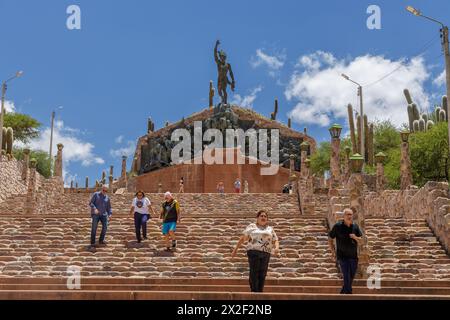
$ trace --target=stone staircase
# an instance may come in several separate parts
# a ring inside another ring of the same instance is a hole
[[[177,227],[178,247],[174,253],[162,253],[163,245],[161,240],[160,223],[154,218],[148,224],[148,240],[139,245],[135,241],[133,219],[128,213],[133,194],[111,195],[114,213],[107,235],[107,246],[97,248],[95,253],[87,251],[91,223],[87,204],[91,195],[86,193],[66,193],[61,195],[60,200],[49,203],[45,213],[26,216],[19,210],[10,210],[11,203],[21,198],[10,198],[0,206],[0,299],[303,299],[383,299],[450,298],[450,260],[423,220],[366,218],[366,232],[369,238],[371,262],[381,265],[382,287],[378,290],[369,290],[364,279],[356,280],[354,297],[338,295],[341,284],[337,270],[328,248],[326,215],[327,199],[324,195],[316,196],[316,213],[312,215],[300,215],[296,197],[285,194],[177,194],[183,211],[183,220]],[[263,294],[250,294],[248,286],[248,263],[243,248],[235,259],[230,259],[230,253],[245,226],[255,220],[256,211],[261,208],[268,209],[270,221],[279,236],[282,257],[271,257],[266,290]],[[80,266],[82,290],[68,290],[66,284],[69,266]],[[148,194],[155,206],[162,201],[162,194]]]
[[[249,292],[247,280],[238,278],[216,278],[212,279],[200,278],[92,278],[81,278],[80,289],[67,290],[67,280],[62,278],[0,278],[0,299],[4,300],[31,299],[41,299],[114,300],[255,300],[297,300],[306,299],[310,300],[353,299],[357,300],[402,299],[444,299],[448,300],[450,296],[450,281],[415,281],[399,280],[384,281],[381,289],[368,289],[365,280],[354,280],[353,295],[343,295],[337,294],[341,287],[341,281],[328,279],[313,280],[303,279],[270,279],[266,281],[265,292],[256,294]]]
[[[397,279],[450,280],[450,259],[432,232],[424,219],[382,218],[366,218],[365,221],[369,247],[371,264],[379,264],[384,278]]]
[[[270,193],[264,194],[234,194],[230,193],[226,194],[207,194],[185,193],[183,194],[175,194],[183,211],[187,214],[194,215],[214,215],[218,216],[230,214],[235,214],[256,216],[256,212],[260,209],[267,209],[271,215],[279,215],[298,216],[300,212],[297,199],[294,195]],[[82,192],[78,193],[64,193],[59,196],[57,200],[53,199],[45,204],[46,211],[45,214],[65,215],[70,214],[84,214],[89,215],[89,209],[88,204],[92,194]],[[0,204],[0,215],[5,214],[17,214],[22,215],[25,211],[26,201],[26,195],[14,195],[9,198],[3,203]],[[114,213],[123,214],[128,214],[134,194],[130,193],[124,194],[116,194],[110,195]],[[159,209],[160,205],[163,201],[163,194],[154,193],[152,194],[146,194],[151,201],[155,209]]]

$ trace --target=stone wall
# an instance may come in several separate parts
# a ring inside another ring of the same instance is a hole
[[[405,190],[386,190],[380,193],[372,192],[367,193],[364,199],[364,206],[366,214],[371,216],[390,217],[421,218],[426,218],[431,215],[433,202],[437,197],[447,197],[447,183],[430,182],[420,189],[415,187]]]
[[[366,195],[364,199],[364,208],[366,216],[384,217],[388,218],[397,217],[403,217],[407,219],[420,218],[426,219],[429,225],[442,244],[443,244],[448,252],[450,247],[450,200],[448,197],[448,184],[441,182],[435,182],[429,181],[423,188],[411,188],[407,190],[386,190],[379,194],[375,192],[371,192]]]
[[[60,200],[61,196],[64,192],[64,183],[61,177],[52,177],[48,179],[43,178],[40,174],[39,176],[41,181],[35,197],[36,201],[35,212],[36,213],[44,214],[48,212],[47,208],[54,207]],[[64,207],[64,202],[60,204]]]
[[[26,193],[27,189],[27,181],[22,179],[23,162],[15,159],[8,160],[6,156],[0,154],[0,203],[4,202],[9,196],[16,194],[22,194]]]
[[[169,190],[173,192],[178,192],[180,178],[184,177],[184,192],[189,193],[216,193],[217,183],[223,181],[225,188],[225,193],[229,193],[234,192],[234,182],[236,178],[240,178],[242,184],[241,191],[243,193],[244,185],[244,180],[248,181],[250,193],[281,193],[284,185],[288,183],[289,179],[289,170],[281,167],[276,175],[260,175],[261,164],[246,164],[214,164],[210,165],[202,164],[181,164],[154,171],[135,177],[135,185],[134,190],[129,182],[128,191],[143,190],[146,192],[158,192],[158,186],[160,182],[163,192]]]

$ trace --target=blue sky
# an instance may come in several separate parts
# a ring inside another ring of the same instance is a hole
[[[405,5],[417,6],[426,14],[450,24],[450,2],[446,0],[420,1],[369,1],[359,0],[337,1],[236,1],[186,0],[158,1],[130,0],[126,1],[0,0],[0,26],[2,42],[0,53],[0,79],[5,79],[18,70],[24,70],[24,76],[10,84],[7,95],[8,102],[17,111],[32,115],[43,123],[44,136],[32,146],[46,149],[45,129],[49,126],[51,110],[63,106],[57,113],[58,127],[57,139],[66,142],[67,178],[76,177],[81,184],[86,175],[93,179],[99,178],[103,170],[114,164],[118,175],[120,168],[120,153],[132,148],[137,138],[145,133],[147,117],[152,116],[158,129],[167,121],[175,121],[207,106],[209,80],[217,79],[213,51],[215,40],[220,39],[235,73],[237,90],[230,100],[247,104],[267,116],[272,111],[274,98],[278,97],[280,106],[279,119],[285,123],[290,112],[294,120],[294,128],[301,130],[306,126],[312,136],[321,141],[328,138],[327,125],[332,122],[346,123],[346,103],[356,103],[355,87],[338,76],[342,72],[352,72],[351,76],[366,85],[395,69],[399,69],[384,80],[366,89],[369,119],[388,117],[398,124],[406,121],[406,106],[401,92],[405,86],[411,87],[413,97],[424,110],[431,108],[445,91],[442,82],[443,63],[437,25],[406,12]],[[66,26],[66,8],[73,3],[81,8],[81,30],[68,30]],[[381,10],[381,30],[369,30],[366,25],[368,5],[377,4]],[[412,59],[419,53],[423,53],[420,58]]]

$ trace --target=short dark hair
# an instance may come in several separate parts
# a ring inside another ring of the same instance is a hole
[[[268,215],[267,211],[263,209],[264,210],[260,210],[257,212],[257,216],[255,217],[259,218],[262,213],[266,213],[267,217]]]
[[[135,193],[135,197],[139,196],[137,195],[141,193],[143,196],[144,197],[145,197],[145,193],[141,190],[139,190]]]

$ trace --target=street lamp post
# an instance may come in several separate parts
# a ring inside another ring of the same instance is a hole
[[[411,6],[407,6],[406,10],[415,15],[416,16],[422,17],[438,24],[441,26],[440,33],[441,31],[441,36],[445,62],[446,80],[446,91],[447,99],[450,99],[450,61],[449,38],[449,31],[448,27],[441,22],[433,18],[423,15],[420,11],[416,9]],[[447,124],[448,128],[448,135],[449,147],[450,145],[450,120]],[[449,148],[449,159],[450,157],[450,146]],[[448,114],[450,110],[446,110]]]
[[[1,105],[0,124],[0,143],[2,142],[3,136],[3,126],[4,122],[5,106],[4,107],[6,93],[7,87],[7,83],[21,76],[22,76],[23,72],[22,71],[18,71],[15,75],[7,80],[2,82],[1,89]]]
[[[55,110],[53,110],[51,116],[51,127],[50,140],[49,153],[49,157],[50,163],[53,164],[52,149],[53,140],[54,124],[55,114],[56,114]],[[63,108],[61,105],[60,107],[56,108],[59,110]],[[53,167],[51,164],[51,172],[53,173]]]
[[[360,139],[361,141],[360,152],[363,157],[365,157],[364,133],[364,123],[363,118],[364,120],[363,105],[363,100],[362,85],[357,82],[353,80],[348,76],[344,74],[341,74],[342,77],[347,80],[357,85],[358,87],[358,92],[360,107],[360,128],[361,135]]]

